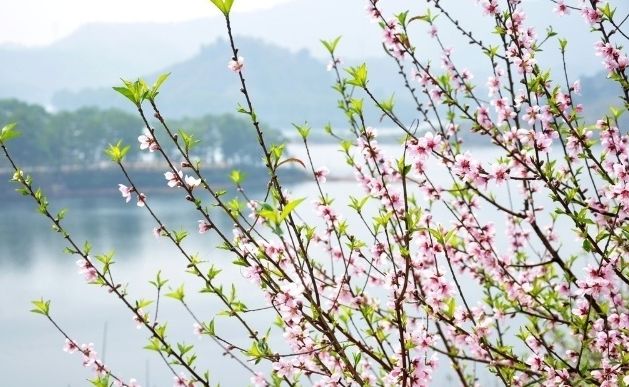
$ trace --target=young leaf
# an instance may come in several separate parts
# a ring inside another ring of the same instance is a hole
[[[230,176],[230,178],[234,184],[238,185],[242,183],[243,179],[243,173],[239,170],[232,170]]]
[[[224,0],[225,11],[227,15],[228,14],[229,14],[233,5],[234,1],[235,0]]]
[[[234,0],[209,0],[226,16],[228,16],[231,10]]]
[[[32,303],[34,307],[31,311],[31,312],[48,316],[49,314],[50,305],[50,301],[41,299],[40,300],[36,300],[31,302]]]
[[[132,102],[137,105],[137,103],[133,93],[126,87],[113,87],[113,89],[127,98]]]
[[[0,143],[4,143],[15,138],[19,137],[21,134],[19,131],[15,130],[15,128],[17,124],[15,123],[11,123],[5,126],[4,126],[0,132]]]
[[[288,217],[291,212],[301,203],[306,199],[304,198],[299,198],[301,199],[296,199],[289,202],[284,208],[280,216],[279,222],[281,222]]]
[[[129,145],[125,146],[122,146],[122,141],[118,141],[115,145],[109,144],[105,152],[111,159],[113,161],[117,163],[121,162],[129,151],[130,147]]]
[[[333,55],[338,44],[341,38],[341,36],[339,36],[329,41],[321,40],[321,42],[330,54]]]
[[[179,301],[183,301],[185,297],[184,285],[182,285],[178,287],[178,288],[171,292],[164,295],[167,297],[175,299]]]
[[[168,73],[164,73],[160,75],[159,76],[153,85],[151,89],[148,97],[150,100],[154,100],[159,93],[159,90],[163,84],[168,78],[171,74],[170,72]]]
[[[367,78],[368,74],[367,67],[365,63],[364,63],[357,67],[352,67],[347,70],[348,73],[352,78],[347,81],[348,84],[359,87],[365,88],[367,84]]]

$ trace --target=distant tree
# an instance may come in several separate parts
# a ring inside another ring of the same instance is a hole
[[[82,108],[76,111],[48,112],[41,106],[28,104],[17,100],[0,100],[0,120],[20,122],[20,128],[24,135],[16,140],[15,156],[23,165],[57,167],[65,165],[83,164],[88,165],[106,160],[103,150],[112,138],[119,139],[126,143],[137,143],[138,134],[144,126],[142,120],[135,115],[116,109],[101,109],[93,107]],[[249,135],[247,121],[234,115],[225,114],[218,116],[208,115],[198,118],[186,118],[172,122],[174,128],[184,128],[204,143],[204,147],[195,149],[195,156],[200,157],[207,164],[219,161],[234,165],[241,164],[250,165],[258,162],[263,157],[256,140]],[[277,143],[283,141],[281,136],[277,131],[269,130],[268,135],[269,141]],[[140,152],[129,154],[129,160],[136,161],[143,156]],[[177,152],[173,145],[169,145],[168,152],[173,155]]]

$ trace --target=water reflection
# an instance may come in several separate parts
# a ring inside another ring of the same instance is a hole
[[[78,242],[89,241],[96,251],[103,252],[112,250],[123,251],[132,259],[140,259],[147,250],[145,235],[151,235],[154,222],[147,212],[135,206],[133,202],[126,204],[120,198],[111,195],[92,198],[52,198],[52,209],[69,208],[63,223]],[[31,199],[16,197],[0,202],[0,267],[4,270],[29,270],[37,260],[64,260],[69,257],[63,254],[64,243],[61,237],[53,232],[48,221],[38,213]],[[196,229],[198,214],[191,204],[182,200],[179,195],[151,194],[150,204],[169,228],[186,229],[193,233]],[[230,230],[232,224],[226,215],[218,212],[213,216],[216,223],[222,230]]]

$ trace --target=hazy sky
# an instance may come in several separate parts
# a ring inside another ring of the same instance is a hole
[[[27,45],[37,45],[49,43],[70,33],[80,25],[91,22],[134,22],[141,21],[172,22],[198,18],[215,14],[213,7],[208,0],[0,0],[0,43],[15,43]],[[235,5],[235,10],[244,11],[268,7],[292,0],[236,0]]]

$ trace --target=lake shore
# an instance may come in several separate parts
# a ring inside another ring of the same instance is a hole
[[[101,196],[110,195],[118,190],[118,184],[129,185],[120,168],[110,163],[87,166],[75,165],[71,166],[55,167],[40,166],[23,168],[24,172],[32,176],[34,187],[41,187],[45,194],[51,197],[68,197]],[[245,177],[243,187],[259,187],[268,183],[269,175],[265,168],[247,165],[218,165],[201,169],[203,175],[212,187],[218,190],[234,188],[234,184],[230,179],[231,170],[240,170]],[[165,193],[172,190],[166,183],[163,173],[168,170],[168,166],[154,163],[132,163],[125,166],[135,185],[145,194]],[[286,167],[278,171],[279,176],[287,183],[297,183],[306,180],[307,175],[304,171],[294,167]],[[15,184],[0,184],[0,199],[7,200],[21,197],[15,190],[19,187]],[[7,182],[12,178],[13,172],[3,168],[0,172],[0,180]]]

